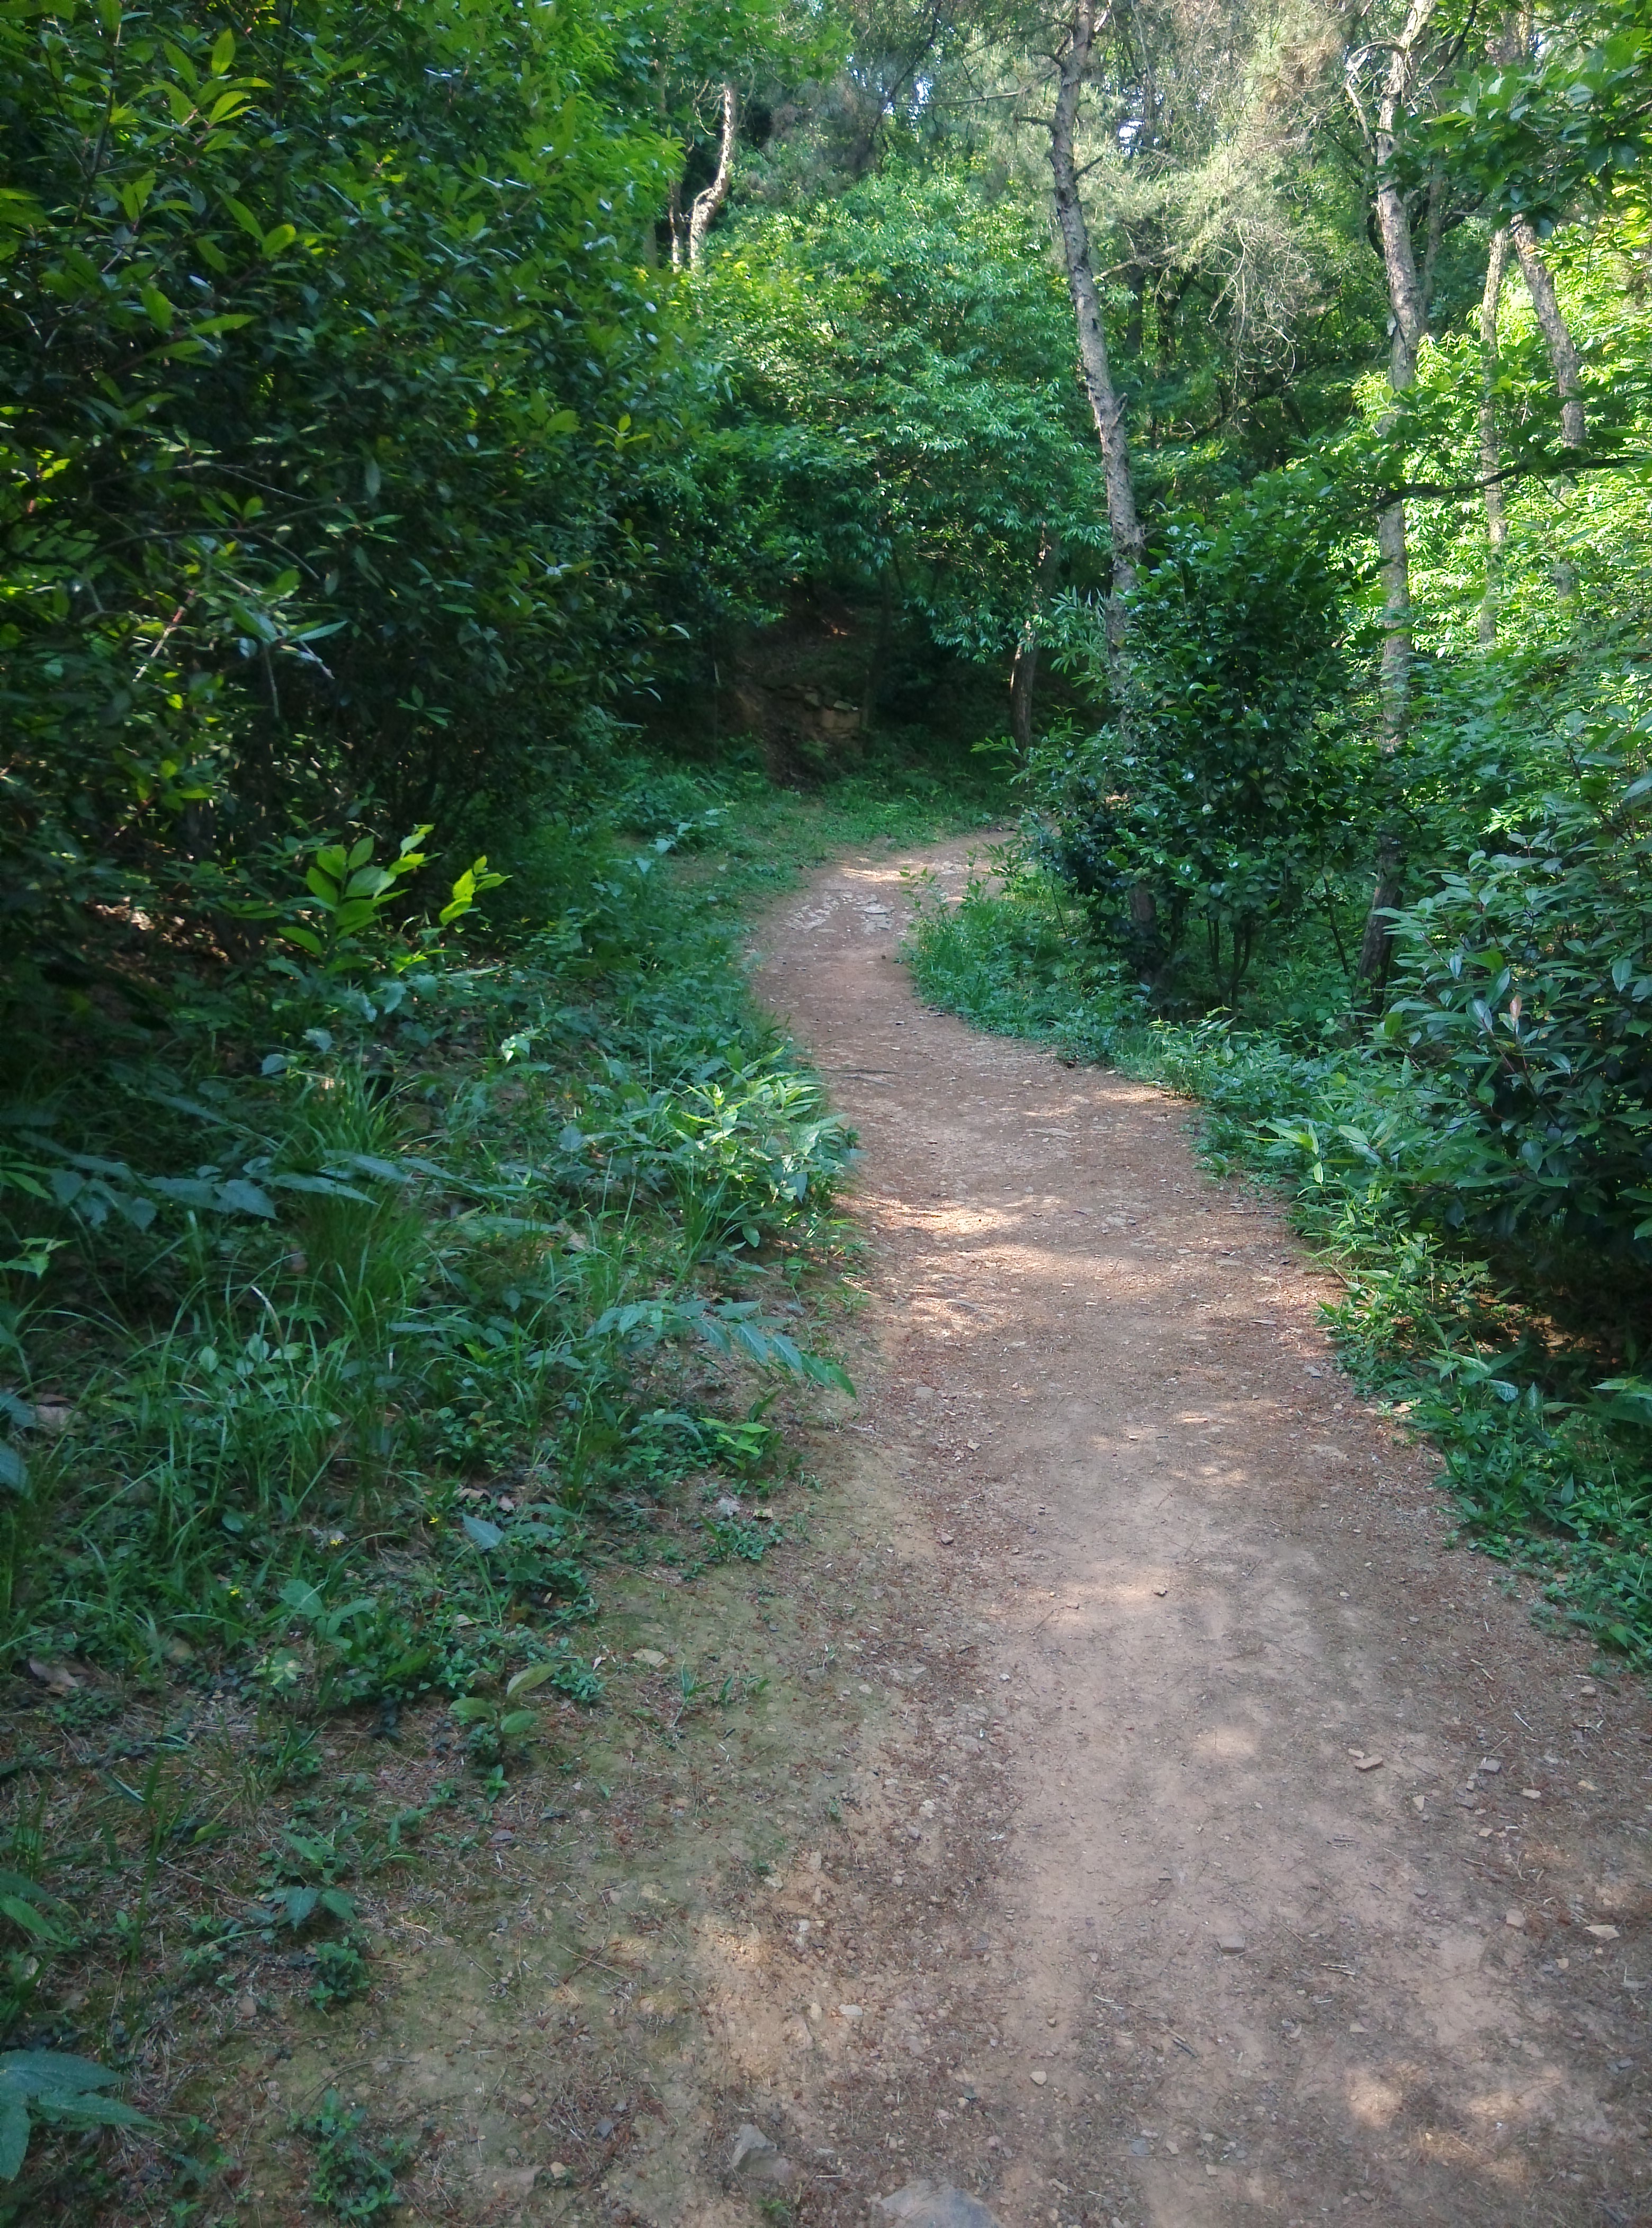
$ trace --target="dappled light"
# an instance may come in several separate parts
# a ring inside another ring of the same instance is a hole
[[[1652,100],[1649,0],[1479,11],[1466,0],[1048,0],[1009,10],[932,0],[6,1],[0,8],[0,2228],[439,2220],[488,2228],[1598,2228],[1648,2219],[1649,1802],[1636,1711],[1652,1661]]]

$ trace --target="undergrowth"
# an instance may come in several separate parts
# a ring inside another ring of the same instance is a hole
[[[1641,1377],[1641,1334],[1617,1283],[1575,1253],[1476,1244],[1453,1226],[1450,1189],[1437,1181],[1438,1121],[1424,1082],[1401,1057],[1348,1026],[1346,992],[1298,954],[1262,964],[1242,1015],[1186,1022],[1154,1017],[1123,964],[1095,949],[1080,912],[1050,878],[1005,853],[994,881],[976,880],[956,906],[934,898],[923,909],[909,956],[923,996],[993,1031],[1046,1041],[1068,1059],[1105,1063],[1183,1093],[1202,1106],[1201,1152],[1213,1169],[1243,1171],[1282,1190],[1298,1228],[1345,1284],[1329,1317],[1345,1365],[1362,1391],[1386,1402],[1438,1446],[1466,1540],[1541,1578],[1543,1616],[1580,1628],[1642,1669],[1652,1667],[1652,1386]]]
[[[374,1984],[368,1900],[411,1865],[464,1861],[526,1777],[574,1770],[584,1724],[611,1702],[604,1600],[643,1572],[684,1587],[718,1562],[758,1562],[801,1530],[808,1490],[789,1425],[850,1385],[829,1351],[848,1245],[835,1200],[854,1148],[814,1076],[750,1002],[738,948],[746,911],[833,848],[909,842],[989,816],[992,803],[919,768],[797,798],[747,772],[634,767],[604,812],[535,829],[459,880],[439,923],[391,930],[387,909],[407,875],[362,843],[298,855],[277,957],[194,975],[163,1028],[136,984],[109,987],[75,1057],[16,1056],[0,1169],[14,1213],[4,1292],[0,1588],[10,1752],[0,1764],[0,2049],[54,2051],[168,2119],[163,2135],[136,2115],[100,2139],[47,2129],[0,2209],[0,2221],[130,2215],[211,2172],[176,2135],[169,2071],[179,2037],[257,2014],[325,2022]],[[316,2202],[352,2218],[392,2201],[394,2177],[365,2160],[349,2116],[325,2111],[303,2130],[317,2146]],[[434,1747],[444,1778],[410,1808],[357,1766],[363,1733]],[[661,1737],[692,1713],[740,1706],[761,1680],[709,1687],[685,1667]]]

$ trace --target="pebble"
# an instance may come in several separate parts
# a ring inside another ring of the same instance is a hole
[[[1158,1585],[1152,1590],[1156,1597],[1162,1597],[1168,1595],[1168,1587],[1163,1585]]]
[[[530,2166],[515,2168],[484,2168],[477,2178],[487,2196],[495,2199],[504,2199],[520,2205],[530,2197],[537,2177],[538,2168]]]
[[[1522,1798],[1535,1801],[1540,1801],[1542,1797],[1541,1790],[1534,1788],[1521,1789]]]
[[[730,2160],[730,2171],[748,2185],[775,2187],[786,2186],[797,2178],[797,2167],[760,2129],[752,2123],[742,2124],[737,2132]]]
[[[919,2179],[887,2196],[874,2200],[874,2206],[889,2219],[906,2223],[908,2228],[1001,2228],[996,2215],[976,2198],[949,2184],[936,2184]],[[996,2147],[996,2139],[989,2138],[989,2148]]]
[[[1619,1939],[1619,1930],[1614,1925],[1604,1924],[1594,1924],[1587,1926],[1585,1930],[1597,1940],[1608,1941]]]
[[[1047,2082],[1047,2075],[1044,2069],[1034,2069],[1030,2074],[1030,2079],[1034,2085],[1043,2086]]]
[[[1526,1923],[1525,1912],[1517,1908],[1511,1908],[1504,1913],[1504,1923],[1506,1926],[1518,1930],[1524,1929]]]
[[[667,1661],[666,1656],[658,1651],[651,1649],[641,1649],[632,1652],[631,1661],[648,1668],[656,1670],[664,1668]]]
[[[1367,1772],[1383,1767],[1385,1760],[1381,1756],[1363,1756],[1355,1759],[1354,1769],[1360,1772]]]
[[[1502,1768],[1501,1760],[1489,1757],[1481,1760],[1477,1769],[1482,1774],[1495,1775],[1501,1772]]]
[[[1220,1954],[1226,1956],[1236,1956],[1245,1954],[1247,1946],[1245,1937],[1236,1934],[1227,1934],[1218,1937],[1216,1945]]]
[[[841,2004],[838,2007],[839,2015],[844,2019],[851,2021],[859,2020],[863,2015],[862,2007],[854,2004]]]

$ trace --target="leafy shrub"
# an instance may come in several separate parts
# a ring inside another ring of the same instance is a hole
[[[336,2090],[326,2090],[317,2112],[298,2122],[298,2129],[315,2145],[315,2161],[310,2188],[311,2200],[343,2221],[368,2221],[397,2202],[396,2176],[411,2155],[411,2146],[396,2138],[368,2142],[364,2134],[367,2116],[363,2109],[343,2106]]]
[[[308,1994],[309,2002],[317,2009],[328,2010],[360,1999],[370,1986],[370,1976],[366,1959],[356,1943],[345,1939],[317,1943],[311,1953],[315,1978]]]
[[[1623,1251],[1652,1235],[1652,881],[1648,875],[1652,776],[1626,769],[1623,742],[1592,754],[1581,796],[1552,797],[1544,823],[1509,836],[1498,851],[1480,851],[1395,919],[1401,980],[1384,1028],[1387,1041],[1405,1048],[1428,1085],[1422,1115],[1432,1136],[1425,1181],[1442,1193],[1441,1211],[1450,1224],[1477,1223],[1504,1237],[1535,1226]]]
[[[1060,615],[1060,661],[1117,704],[1111,724],[1090,734],[1065,724],[1035,753],[1027,777],[1035,804],[1050,820],[1042,855],[1086,901],[1099,934],[1167,994],[1191,932],[1203,931],[1208,1001],[1232,1007],[1260,943],[1329,898],[1329,879],[1347,865],[1355,846],[1363,767],[1354,727],[1342,583],[1316,515],[1316,482],[1305,471],[1273,474],[1213,515],[1181,514],[1161,527],[1162,554],[1143,575],[1130,604],[1128,649],[1113,659],[1099,610],[1067,597]]]
[[[650,634],[639,523],[649,418],[682,407],[668,304],[639,272],[636,239],[602,211],[658,198],[669,156],[651,126],[624,113],[622,41],[610,20],[579,0],[549,18],[503,0],[405,10],[315,1],[234,15],[164,0],[157,6],[9,11],[0,20],[0,120],[7,253],[0,264],[0,345],[9,435],[0,473],[7,624],[0,644],[13,780],[3,837],[30,947],[77,960],[142,938],[136,908],[164,901],[199,924],[244,874],[259,840],[333,818],[346,798],[368,796],[400,824],[511,800],[585,754],[579,709],[639,672]]]

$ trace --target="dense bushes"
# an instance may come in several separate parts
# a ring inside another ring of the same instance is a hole
[[[1232,1006],[1260,941],[1290,926],[1310,904],[1330,905],[1331,881],[1364,847],[1361,810],[1373,784],[1358,731],[1344,593],[1325,520],[1329,491],[1313,474],[1274,474],[1207,515],[1178,514],[1159,526],[1159,556],[1129,600],[1127,655],[1109,650],[1104,617],[1070,594],[1057,618],[1065,664],[1113,714],[1091,733],[1066,722],[1041,747],[1027,775],[1047,828],[1043,852],[1088,902],[1098,933],[1130,957],[1162,999],[1175,996],[1188,936],[1201,932],[1207,948],[1206,995]]]
[[[1551,797],[1545,823],[1511,832],[1495,853],[1476,852],[1399,917],[1399,977],[1384,1028],[1387,1040],[1407,1050],[1429,1085],[1435,1183],[1444,1190],[1447,1220],[1487,1226],[1504,1238],[1533,1226],[1636,1255],[1652,1226],[1652,896],[1647,883],[1646,798],[1652,779],[1628,754],[1644,730],[1593,753],[1587,789],[1615,788],[1597,804],[1579,797]]]
[[[175,5],[128,11],[112,4],[9,16],[0,26],[0,125],[9,230],[0,269],[1,697],[10,739],[3,839],[14,934],[78,979],[137,908],[197,919],[220,904],[263,843],[367,801],[392,825],[439,817],[450,836],[573,757],[648,646],[637,459],[686,400],[667,304],[638,268],[668,166],[668,150],[611,98],[625,64],[613,22],[575,1],[552,12],[503,0],[447,0],[390,11],[330,0],[235,10]]]
[[[588,830],[560,846],[557,925],[508,960],[431,977],[412,1025],[369,970],[340,983],[297,1051],[232,1079],[129,1066],[105,1117],[112,1139],[144,1129],[157,1158],[196,1162],[193,1177],[140,1184],[125,1165],[88,1153],[111,1202],[57,1257],[48,1290],[12,1328],[12,1362],[28,1397],[10,1399],[14,1521],[0,1556],[1,1638],[49,1659],[73,1654],[138,1674],[264,1655],[266,1679],[330,1707],[466,1688],[509,1655],[530,1658],[592,1610],[586,1543],[599,1520],[631,1531],[682,1475],[740,1459],[718,1383],[732,1369],[844,1381],[794,1341],[795,1281],[830,1241],[829,1207],[850,1144],[808,1077],[745,1003],[714,906],[672,891],[607,831]],[[66,1092],[62,1103],[84,1132],[91,1109]]]
[[[699,471],[727,517],[733,546],[752,552],[771,592],[822,579],[920,624],[933,641],[1004,671],[1032,607],[1042,552],[1056,547],[1085,578],[1101,543],[1100,464],[1073,376],[1071,316],[1038,231],[1018,197],[993,194],[973,165],[923,170],[898,165],[807,212],[752,216],[708,272],[703,295],[725,360],[728,397],[715,429],[701,441]]]

